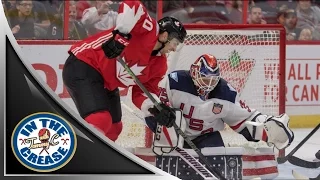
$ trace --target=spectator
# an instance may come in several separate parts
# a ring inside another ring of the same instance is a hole
[[[68,23],[69,28],[68,39],[73,40],[79,40],[83,39],[87,37],[87,32],[84,27],[80,22],[76,20],[77,14],[77,9],[76,2],[72,1],[70,1],[69,4],[69,25]],[[63,17],[60,15],[61,16],[56,17],[52,24],[52,25],[48,34],[47,40],[48,39],[62,39],[63,35]],[[62,5],[61,8],[59,10],[60,14],[64,14],[63,13],[64,11],[64,7]]]
[[[224,1],[225,7],[224,15],[225,13],[226,15],[233,24],[241,24],[242,22],[242,14],[238,9],[238,3],[235,1],[231,1],[227,0],[229,1]]]
[[[260,7],[256,6],[252,6],[250,9],[249,14],[249,19],[248,23],[251,24],[266,24],[266,22],[267,21],[263,20],[262,15],[262,9]]]
[[[35,39],[35,30],[34,26],[35,20],[34,14],[32,12],[33,5],[32,1],[21,0],[17,0],[16,5],[16,9],[11,10],[8,14],[8,18],[7,18],[11,28],[12,32],[16,39]]]
[[[50,26],[51,23],[48,16],[45,6],[40,2],[36,1],[32,1],[33,7],[32,11],[35,21],[35,35],[37,39],[44,39],[47,35],[47,31]]]
[[[72,1],[70,1],[69,12],[69,34],[68,39],[76,40],[80,40],[86,38],[87,36],[87,32],[81,22],[77,21],[76,18],[77,14],[76,3]]]
[[[2,0],[2,1],[5,6],[7,11],[10,11],[16,9],[16,0]]]
[[[163,11],[163,16],[171,16],[176,18],[182,22],[183,23],[191,22],[190,21],[190,19],[188,15],[188,10],[187,10],[189,6],[187,2],[184,0],[172,0],[170,1],[162,1]],[[157,1],[153,0],[141,0],[141,1],[145,6],[148,10],[149,13],[151,17],[156,18],[157,8]]]
[[[63,37],[63,19],[64,11],[63,13],[64,5],[65,4],[61,3],[57,10],[54,10],[54,8],[58,8],[53,6],[51,10],[50,9],[51,13],[57,12],[54,14],[50,14],[49,17],[51,23],[49,28],[48,29],[46,39],[57,39],[55,40],[62,39]]]
[[[85,27],[90,35],[92,35],[102,31],[105,30],[109,29],[115,26],[116,21],[118,13],[110,8],[110,6],[112,3],[112,1],[94,1],[96,2],[92,2],[92,7],[88,8],[83,11],[83,15],[81,21],[82,23]]]
[[[297,10],[297,14],[298,20],[297,27],[301,29],[308,28],[312,30],[313,32],[313,39],[318,40],[320,40],[320,8],[316,6],[311,6],[311,1],[309,0],[299,0],[298,3]]]
[[[61,0],[37,0],[35,1],[41,2],[44,6],[46,10],[48,16],[51,21],[52,16],[56,15],[58,12],[62,3],[65,1]]]
[[[272,24],[277,23],[277,19],[276,19],[278,11],[279,13],[279,9],[280,3],[278,1],[274,0],[255,0],[254,2],[256,7],[257,6],[260,7],[262,9],[262,13],[267,24]]]
[[[59,10],[64,4],[62,0],[37,0],[37,1],[42,3],[45,6],[42,6],[46,9],[46,13],[50,22],[50,25],[48,29],[52,27],[52,25],[51,24],[55,22],[57,18],[63,14],[64,13],[63,11],[61,15],[59,12]]]
[[[238,10],[238,11],[242,13],[243,7],[243,1],[241,0],[237,0],[233,1],[234,3],[233,2],[233,7]]]
[[[282,25],[285,26],[285,16],[286,10],[282,10],[278,12],[277,17],[277,23]]]
[[[297,23],[297,15],[295,11],[296,10],[291,9],[287,9],[285,15],[284,14],[285,19],[285,23],[286,35],[286,39],[290,41],[291,40],[298,40],[299,35],[301,30],[299,30],[301,29],[296,27]]]
[[[282,4],[279,8],[279,13],[280,11],[284,11],[288,9],[289,9],[288,5],[286,4]]]
[[[76,20],[80,21],[82,18],[83,12],[86,8],[87,9],[91,7],[90,1],[84,0],[79,0],[76,2],[77,12]]]
[[[312,36],[312,30],[307,28],[303,29],[300,33],[298,40],[303,41],[309,41],[313,39]]]

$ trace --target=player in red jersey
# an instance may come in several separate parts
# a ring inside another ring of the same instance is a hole
[[[70,55],[65,64],[63,71],[63,77],[64,83],[80,114],[87,122],[95,127],[103,133],[110,139],[115,141],[122,130],[121,115],[122,117],[119,91],[118,87],[126,88],[132,85],[132,102],[146,114],[150,114],[149,109],[153,107],[152,103],[143,93],[130,76],[116,59],[120,55],[144,85],[155,97],[158,92],[158,83],[164,76],[167,70],[167,61],[166,54],[171,51],[175,51],[178,45],[183,42],[186,36],[186,31],[182,24],[176,19],[171,17],[164,17],[157,22],[150,17],[145,7],[138,1],[124,1],[120,4],[116,25],[115,27],[111,29],[92,36],[80,42],[74,44],[68,51]],[[172,126],[175,119],[175,113],[167,106],[163,105],[163,110],[153,114],[160,125]]]

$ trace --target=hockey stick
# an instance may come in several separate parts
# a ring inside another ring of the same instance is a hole
[[[320,166],[320,161],[316,162],[318,161],[313,162],[307,161],[294,156],[290,156],[288,160],[291,164],[302,167],[307,168],[319,168]]]
[[[320,173],[317,177],[313,178],[310,178],[299,173],[293,170],[292,171],[292,175],[293,175],[295,179],[300,180],[319,180],[320,178]]]
[[[198,155],[200,160],[202,160],[209,170],[217,177],[222,180],[226,180],[225,179],[216,169],[214,169],[201,152],[196,146],[184,132],[180,129],[176,123],[174,123],[173,126],[178,133],[178,134],[182,136],[189,145]],[[118,57],[117,60],[126,70],[131,77],[132,77],[135,82],[147,96],[160,112],[162,109],[159,102],[156,100],[144,86],[132,71],[123,60],[122,58]]]
[[[298,149],[300,149],[301,146],[316,132],[319,128],[320,126],[320,122],[304,139],[292,150],[291,151],[289,154],[283,157],[278,157],[277,160],[278,163],[281,164],[285,163]]]
[[[186,151],[185,150],[178,147],[175,148],[176,152],[178,152],[181,158],[188,164],[200,175],[205,179],[203,180],[208,180],[217,179],[211,172],[194,157],[191,155]],[[128,106],[125,103],[121,102],[122,106],[135,116],[139,118],[142,121],[144,121],[144,118],[139,115],[139,114],[135,112]]]

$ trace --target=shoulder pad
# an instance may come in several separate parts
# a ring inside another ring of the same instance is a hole
[[[183,70],[177,70],[179,71],[174,71],[172,72],[168,75],[169,79],[170,89],[174,89],[179,91],[186,92],[192,94],[197,95],[197,93],[193,82],[189,73],[189,71]]]
[[[213,91],[211,91],[208,98],[211,99],[211,98],[215,98],[228,101],[234,103],[235,103],[236,98],[237,94],[237,92],[229,85],[227,81],[222,78],[221,78],[218,84]]]

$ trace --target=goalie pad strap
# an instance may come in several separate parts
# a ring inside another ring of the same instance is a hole
[[[174,127],[168,128],[158,125],[157,124],[152,148],[154,153],[158,155],[166,154],[171,152],[177,147],[178,147],[182,148],[183,146],[184,140],[182,136],[177,133]],[[180,109],[175,109],[176,118],[175,122],[182,131],[186,131],[186,122]]]

